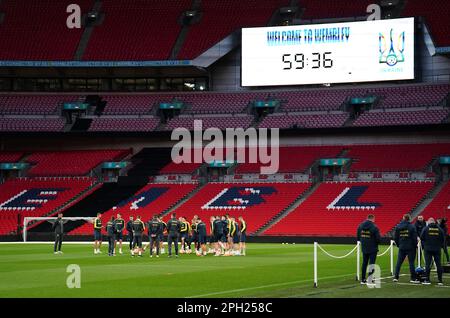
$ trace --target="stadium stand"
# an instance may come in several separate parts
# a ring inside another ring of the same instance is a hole
[[[171,162],[160,170],[160,174],[193,174],[197,169],[201,167],[202,163],[183,163],[177,164],[173,162]]]
[[[441,47],[450,46],[450,39],[448,35],[450,32],[450,26],[448,22],[448,17],[444,12],[450,12],[450,3],[445,0],[436,0],[432,1],[406,1],[405,10],[404,8],[403,16],[407,17],[412,16],[420,16],[425,18],[425,21],[429,28],[436,45]]]
[[[366,218],[368,213],[373,213],[376,217],[376,222],[383,236],[394,227],[401,219],[402,215],[411,211],[433,187],[433,182],[324,182],[301,205],[263,233],[263,235],[289,235],[312,236],[354,236],[359,223]]]
[[[372,172],[381,171],[387,172],[392,171],[398,172],[403,171],[422,171],[432,162],[433,158],[450,154],[450,144],[445,143],[439,144],[408,144],[386,145],[353,145],[349,147],[346,156],[352,159],[351,171],[368,171]]]
[[[22,152],[1,152],[0,150],[0,163],[15,163],[20,161],[20,160],[24,155],[24,153]]]
[[[152,117],[134,118],[125,118],[113,117],[115,118],[107,117],[108,118],[102,117],[93,119],[89,128],[89,131],[147,131],[151,131],[155,130],[158,126],[160,122],[160,118],[151,116]]]
[[[287,113],[277,113],[275,114],[271,114],[264,118],[262,122],[259,125],[260,128],[278,128],[282,129],[293,128],[323,128],[342,127],[346,121],[349,117],[349,113],[331,113],[309,114]]]
[[[46,117],[48,118],[0,118],[0,131],[7,132],[53,132],[62,131],[65,125],[65,120],[62,118],[52,118]]]
[[[436,85],[431,85],[427,84],[425,85],[418,85],[410,86],[408,85],[395,87],[388,87],[374,88],[367,90],[366,94],[372,94],[381,98],[377,108],[392,108],[401,107],[438,106],[450,92],[450,86],[446,84]]]
[[[311,146],[297,147],[291,146],[293,147],[279,147],[279,173],[298,172],[305,172],[314,162],[316,160],[320,158],[334,158],[338,156],[342,150],[342,146]],[[239,163],[235,171],[237,173],[260,173],[261,163]],[[248,158],[248,154],[246,154],[246,158]]]
[[[200,216],[205,223],[209,225],[209,218],[212,216],[229,214],[236,218],[242,215],[247,222],[248,226],[248,233],[252,233],[290,205],[304,192],[312,185],[308,182],[302,183],[267,183],[210,183],[205,186],[190,199],[175,210],[178,216],[186,216],[189,221],[195,215]]]
[[[72,60],[84,29],[69,29],[66,25],[67,14],[65,14],[67,6],[74,2],[70,0],[55,1],[51,0],[5,0],[0,2],[0,11],[5,13],[4,21],[0,26],[0,60]],[[80,0],[76,2],[81,8],[82,12],[86,12],[90,9],[93,2],[92,0]]]
[[[202,129],[205,129],[213,127],[225,130],[227,128],[238,128],[240,127],[246,129],[253,123],[254,117],[249,115],[239,114],[240,115],[228,116],[221,116],[203,115],[205,116],[198,115],[194,116],[188,115],[183,115],[176,117],[169,121],[165,128],[167,130],[171,130],[182,127],[192,130],[194,130],[194,120],[202,120]]]
[[[285,0],[231,0],[227,1],[213,0],[208,1],[202,1],[201,9],[202,13],[202,17],[199,23],[191,26],[183,47],[178,56],[179,59],[193,59],[195,58],[234,31],[242,27],[262,26],[266,26],[275,10],[280,7],[288,5],[289,1]]]
[[[85,191],[96,185],[94,179],[85,177],[77,177],[75,178],[22,178],[9,180],[0,185],[0,210],[1,214],[0,225],[0,234],[8,234],[17,229],[17,222],[20,213],[21,218],[35,216],[46,216],[56,209],[81,199]]]
[[[0,95],[0,114],[17,115],[43,115],[56,114],[60,106],[65,102],[76,102],[84,99],[84,96],[62,95],[9,95]]]
[[[122,216],[127,222],[130,215],[141,215],[143,221],[146,222],[155,214],[160,214],[172,207],[183,198],[185,197],[197,187],[197,184],[191,183],[175,184],[167,183],[159,184],[149,184],[140,190],[132,197],[119,203],[116,207],[109,210],[103,213],[102,217],[106,220],[120,212]],[[92,234],[92,224],[86,222],[85,224],[77,228],[70,232],[71,235],[83,235]]]
[[[188,0],[169,1],[147,0],[138,0],[131,2],[127,0],[103,1],[102,11],[106,14],[103,23],[95,27],[87,48],[83,57],[84,60],[102,60],[106,61],[129,60],[145,61],[150,60],[165,60],[169,58],[173,46],[181,29],[178,19],[184,11],[189,9],[192,1]]]
[[[159,101],[167,101],[172,99],[172,96],[167,94],[156,94],[152,95],[102,95],[102,99],[107,102],[106,106],[102,114],[109,115],[134,115],[149,114],[155,104]]]
[[[116,161],[120,160],[130,153],[130,150],[77,150],[75,151],[69,151],[53,152],[49,151],[39,152],[35,152],[28,157],[25,160],[34,166],[28,171],[28,176],[78,176],[87,175],[90,171],[103,162],[108,161]]]
[[[286,103],[282,105],[282,110],[291,112],[300,111],[336,110],[339,110],[349,96],[352,96],[355,92],[359,92],[359,90],[335,89],[317,89],[315,90],[296,91],[280,92],[276,94],[277,97],[286,101]]]
[[[433,110],[403,111],[386,112],[384,111],[370,111],[362,113],[353,123],[353,126],[387,126],[410,125],[440,124],[449,116],[449,109],[435,109]]]
[[[446,182],[442,188],[439,192],[421,214],[423,215],[426,221],[429,217],[438,218],[448,217],[450,208],[450,182],[446,180]]]
[[[302,17],[304,19],[321,19],[336,18],[353,17],[366,16],[366,7],[374,1],[370,0],[361,0],[349,2],[343,1],[323,0],[319,1],[311,0],[300,0],[299,2],[301,7],[306,8]]]

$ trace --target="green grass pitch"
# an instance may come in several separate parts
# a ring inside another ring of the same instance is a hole
[[[106,245],[102,246],[103,254],[94,256],[91,245],[67,244],[63,246],[64,255],[53,255],[51,244],[0,244],[0,297],[143,297],[147,298],[160,297],[214,297],[218,298],[237,297],[409,297],[450,297],[450,277],[444,276],[445,286],[413,286],[409,284],[409,276],[405,275],[400,278],[400,284],[394,284],[390,278],[383,279],[380,289],[370,289],[355,282],[356,261],[355,256],[339,260],[332,259],[319,252],[318,274],[319,280],[318,288],[313,288],[313,244],[248,244],[247,256],[219,257],[208,256],[182,255],[177,259],[163,255],[159,258],[149,258],[148,252],[141,258],[132,258],[128,253],[111,258],[106,255]],[[81,269],[81,289],[68,289],[65,281],[69,275],[66,271],[68,264],[78,264]],[[323,245],[326,250],[336,255],[343,255],[353,247],[349,245]],[[383,277],[390,276],[389,255],[378,258]],[[408,270],[405,263],[401,273],[406,274]],[[385,250],[387,246],[381,246],[381,251]],[[435,273],[432,278],[436,282]]]

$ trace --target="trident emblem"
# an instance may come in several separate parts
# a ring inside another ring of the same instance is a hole
[[[395,66],[397,63],[404,62],[405,58],[403,53],[405,48],[405,32],[402,32],[399,36],[397,45],[397,49],[398,53],[397,54],[394,48],[393,33],[393,28],[390,31],[390,44],[389,51],[387,45],[385,36],[381,33],[379,33],[379,53],[380,51],[379,63],[385,63],[390,66]]]

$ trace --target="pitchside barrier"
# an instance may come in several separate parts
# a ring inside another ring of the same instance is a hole
[[[318,243],[314,241],[314,287],[318,287],[318,251],[319,249],[326,255],[334,259],[342,259],[346,258],[350,256],[356,252],[356,280],[359,281],[360,279],[360,256],[361,252],[359,240],[356,245],[353,249],[343,256],[339,256],[333,255],[328,252]],[[390,251],[390,267],[391,275],[393,275],[394,267],[394,258],[393,247],[395,243],[392,239],[388,248],[382,253],[377,255],[377,257],[381,257],[385,255]]]
[[[356,280],[360,282],[360,247],[361,243],[358,241],[356,245],[353,249],[343,256],[339,256],[333,255],[326,251],[318,242],[314,242],[314,287],[318,287],[318,251],[319,249],[326,255],[332,258],[337,259],[343,259],[348,257],[352,255],[356,250]],[[394,249],[395,241],[391,240],[388,248],[382,253],[377,255],[377,257],[381,257],[385,255],[390,251],[390,272],[392,277],[394,274]],[[421,241],[418,241],[417,248],[417,266],[420,268],[423,260],[423,255],[422,250]],[[433,261],[433,271],[437,270],[436,269],[435,263]]]

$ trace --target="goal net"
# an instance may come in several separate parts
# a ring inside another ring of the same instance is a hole
[[[28,234],[29,229],[37,223],[42,221],[47,222],[53,224],[57,218],[58,217],[25,217],[23,220],[23,242],[27,242]],[[71,221],[83,221],[92,222],[94,219],[94,217],[62,217],[63,222],[66,224]]]

